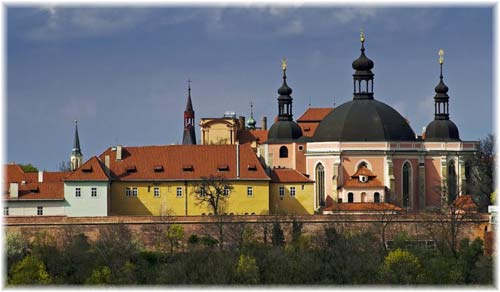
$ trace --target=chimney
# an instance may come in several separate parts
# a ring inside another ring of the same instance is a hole
[[[239,116],[239,129],[244,130],[245,130],[246,127],[245,122],[245,117],[243,116]]]
[[[41,183],[43,182],[43,171],[38,171],[38,182]]]
[[[267,117],[265,116],[262,117],[261,128],[263,130],[267,130]]]
[[[122,145],[117,145],[116,148],[116,160],[118,161],[122,160]]]
[[[106,167],[105,171],[109,178],[110,172],[110,157],[109,155],[105,155],[105,167]]]
[[[10,192],[10,198],[18,198],[18,183],[10,183],[9,194]]]
[[[236,172],[237,178],[239,181],[240,177],[240,146],[238,141],[236,141]]]

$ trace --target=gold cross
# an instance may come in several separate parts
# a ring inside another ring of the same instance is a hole
[[[287,62],[286,58],[283,58],[281,64],[282,62],[282,70],[285,71],[287,67]]]
[[[444,50],[440,49],[438,53],[439,57],[439,63],[442,64],[444,63]]]

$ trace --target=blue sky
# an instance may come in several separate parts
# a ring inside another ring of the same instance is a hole
[[[197,121],[203,117],[220,117],[227,110],[249,117],[250,102],[254,102],[254,116],[260,125],[261,116],[267,116],[270,122],[277,113],[276,91],[281,84],[281,57],[288,59],[288,84],[293,88],[294,118],[298,118],[310,104],[315,107],[333,106],[334,98],[337,105],[352,99],[352,61],[359,56],[359,29],[365,29],[367,54],[375,63],[375,98],[392,106],[408,119],[416,134],[433,119],[433,97],[439,74],[438,51],[441,47],[445,52],[445,81],[450,89],[450,117],[458,125],[462,140],[477,140],[492,132],[493,7],[369,7],[365,6],[281,7],[263,6],[233,8],[188,6],[139,8],[54,6],[12,7],[7,8],[6,46],[7,50],[7,161],[22,163],[32,163],[42,169],[57,170],[60,161],[68,160],[72,146],[74,126],[73,120],[78,119],[81,144],[85,160],[102,152],[111,145],[162,145],[182,142],[182,118],[186,100],[188,77],[192,80],[192,95]]]

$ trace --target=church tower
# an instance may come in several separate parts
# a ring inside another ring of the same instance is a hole
[[[428,141],[460,141],[459,131],[456,125],[450,120],[449,113],[449,98],[448,91],[449,89],[444,82],[443,71],[444,55],[444,51],[440,49],[439,53],[440,75],[440,80],[435,89],[434,104],[435,102],[434,120],[426,127],[425,140]]]
[[[188,96],[187,101],[186,108],[184,112],[184,124],[183,141],[182,145],[196,145],[196,140],[194,124],[195,118],[195,113],[193,109],[191,98],[191,90],[190,85],[191,81],[189,79],[188,82]]]
[[[74,142],[72,151],[70,159],[71,166],[71,170],[73,171],[80,167],[82,163],[82,160],[83,156],[81,152],[80,145],[79,137],[78,133],[77,120],[75,120],[75,127]]]

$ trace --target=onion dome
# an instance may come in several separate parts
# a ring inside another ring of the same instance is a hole
[[[353,69],[357,71],[370,71],[374,66],[374,62],[365,55],[365,50],[364,45],[365,37],[363,32],[361,32],[361,36],[360,39],[362,44],[360,57],[354,61],[353,60],[352,67]]]
[[[255,129],[256,127],[256,122],[253,116],[253,105],[254,104],[250,103],[251,108],[251,112],[250,117],[247,122],[246,125],[248,129]]]
[[[448,89],[443,80],[444,51],[440,49],[439,53],[440,73],[440,80],[438,84],[435,88],[435,94],[434,98],[435,102],[435,113],[434,120],[426,127],[425,138],[426,141],[460,141],[458,127],[449,118],[449,102]]]
[[[283,80],[283,84],[278,90],[279,95],[278,100],[278,120],[273,124],[269,130],[267,143],[281,143],[294,141],[302,137],[302,131],[298,124],[293,119],[292,107],[293,99],[290,95],[292,93],[292,89],[286,84],[286,74],[287,64],[285,59],[282,60]]]

